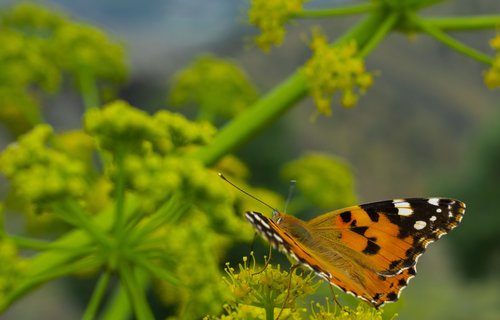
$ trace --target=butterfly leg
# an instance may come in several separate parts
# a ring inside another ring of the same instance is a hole
[[[333,289],[333,287],[330,283],[328,284],[331,292],[334,303],[340,308],[341,311],[343,307],[342,306],[338,300]]]
[[[263,268],[259,271],[252,274],[252,275],[256,275],[261,273],[266,269],[270,262],[272,253],[272,247],[270,244],[269,248],[269,252],[267,257],[265,257],[265,263]]]
[[[289,273],[290,274],[288,286],[287,290],[287,294],[283,302],[282,308],[281,309],[276,318],[276,320],[280,320],[279,319],[283,311],[286,306],[288,300],[290,296],[291,285],[293,273],[294,273],[296,268],[300,266],[300,264],[295,264],[291,266]]]

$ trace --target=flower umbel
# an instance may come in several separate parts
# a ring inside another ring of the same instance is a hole
[[[326,115],[331,115],[331,100],[334,94],[338,92],[342,93],[341,104],[345,107],[352,107],[356,105],[358,101],[359,95],[364,94],[373,82],[373,75],[365,70],[364,61],[360,58],[356,57],[357,51],[357,43],[353,41],[333,46],[328,45],[326,37],[317,30],[313,32],[313,38],[310,45],[313,52],[313,57],[305,64],[305,72],[309,85],[309,90],[316,104],[319,113]]]
[[[285,34],[285,25],[289,20],[292,15],[301,11],[303,4],[308,0],[251,0],[251,7],[248,14],[250,24],[254,25],[259,28],[261,32],[255,39],[256,43],[263,51],[268,52],[273,45],[279,46],[283,42]]]
[[[179,107],[189,105],[194,105],[199,109],[198,118],[201,119],[210,120],[218,116],[222,118],[230,118],[235,116],[242,112],[249,105],[257,99],[257,91],[243,70],[234,63],[230,61],[209,56],[203,56],[196,59],[194,63],[189,66],[176,75],[168,99],[171,104]]]
[[[354,178],[350,168],[342,159],[323,154],[311,153],[285,165],[282,170],[281,175],[288,180],[296,180],[300,193],[296,199],[299,204],[304,202],[311,203],[321,208],[327,209],[344,207],[352,205],[356,202],[356,196],[354,190]],[[301,194],[306,197],[307,201],[300,201]],[[297,210],[297,204],[291,205]]]
[[[250,262],[247,257],[243,257],[243,263],[240,263],[237,271],[227,263],[225,269],[228,277],[224,279],[233,296],[233,308],[247,311],[250,309],[254,312],[259,309],[261,316],[280,311],[283,305],[285,309],[282,315],[292,319],[299,317],[303,313],[303,309],[297,309],[296,306],[297,299],[302,298],[313,293],[319,287],[319,282],[314,282],[315,275],[311,272],[305,275],[298,275],[294,268],[291,274],[286,271],[282,271],[280,265],[274,266],[270,264],[263,270],[256,265],[255,259],[252,252]]]

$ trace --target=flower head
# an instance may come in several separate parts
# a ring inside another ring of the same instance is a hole
[[[181,107],[182,106],[193,105],[199,108],[199,118],[210,120],[216,116],[224,118],[231,118],[242,112],[251,103],[257,99],[257,91],[243,70],[237,66],[234,62],[209,56],[203,56],[196,59],[195,62],[180,72],[175,76],[173,85],[170,93],[168,99],[172,105]]]
[[[356,202],[356,197],[354,191],[354,178],[348,165],[340,159],[329,156],[325,154],[308,154],[299,159],[285,165],[282,170],[282,176],[288,180],[297,180],[297,186],[301,192],[309,201],[322,208],[329,209],[337,207],[343,207],[351,205]]]
[[[341,103],[344,107],[351,107],[356,105],[360,94],[364,94],[373,82],[373,75],[367,72],[362,59],[356,57],[357,51],[356,43],[352,41],[341,45],[331,46],[327,43],[325,36],[318,31],[314,31],[311,43],[311,48],[313,51],[313,57],[305,64],[305,74],[308,80],[309,86],[309,90],[316,104],[319,113],[326,115],[331,115],[331,99],[335,93],[340,92],[342,96]]]
[[[285,34],[285,25],[293,15],[301,11],[303,4],[308,0],[251,0],[251,7],[248,14],[249,22],[259,28],[261,32],[255,39],[256,43],[262,50],[268,52],[273,45],[279,45],[283,42]]]

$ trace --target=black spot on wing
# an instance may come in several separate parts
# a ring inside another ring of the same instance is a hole
[[[376,210],[370,209],[365,211],[369,214],[368,215],[373,222],[378,222],[379,220],[379,215],[380,217],[379,213],[376,212]]]
[[[367,226],[363,226],[359,227],[356,226],[352,227],[351,226],[350,230],[363,236],[364,236],[364,235],[368,228]]]
[[[352,219],[352,215],[350,211],[344,211],[346,212],[342,212],[340,215],[341,218],[344,223],[348,223]]]
[[[391,293],[388,293],[386,297],[387,297],[387,301],[392,301],[390,302],[396,301],[398,300],[398,296],[397,293],[393,292],[389,292]]]
[[[380,246],[375,243],[371,241],[369,241],[368,240],[367,245],[363,250],[362,252],[367,255],[373,255],[377,254],[380,250],[381,249]]]

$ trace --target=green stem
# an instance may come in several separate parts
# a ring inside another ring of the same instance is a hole
[[[422,30],[433,37],[456,51],[461,53],[474,59],[478,61],[489,65],[493,65],[493,59],[490,57],[472,48],[467,46],[461,42],[452,38],[433,25],[426,22],[415,15],[410,15],[412,16],[408,16],[411,21]]]
[[[293,18],[318,18],[339,16],[348,15],[352,15],[371,12],[375,10],[381,6],[377,3],[367,3],[363,4],[345,7],[324,9],[312,10],[304,10],[291,16]]]
[[[15,243],[18,247],[26,249],[43,250],[47,250],[52,249],[51,242],[46,241],[42,240],[28,238],[20,236],[14,235],[8,235],[7,237]]]
[[[158,267],[151,262],[146,260],[143,258],[133,254],[127,254],[127,256],[130,260],[134,262],[135,265],[139,266],[147,271],[152,276],[156,278],[161,279],[176,286],[180,286],[180,283],[173,273],[168,272],[168,270]]]
[[[115,289],[112,297],[109,303],[106,304],[104,309],[101,315],[101,320],[127,319],[130,318],[131,308],[130,304],[128,303],[126,291],[124,289],[123,285],[118,284],[117,288]]]
[[[267,306],[265,309],[266,316],[266,320],[274,320],[274,306]]]
[[[453,18],[443,17],[439,17],[421,18],[425,23],[439,29],[448,31],[467,30],[472,30],[491,29],[500,27],[500,15],[486,15],[482,16],[473,16]]]
[[[140,281],[137,281],[136,276],[131,268],[125,263],[119,265],[119,269],[120,279],[126,290],[129,301],[132,305],[137,319],[144,320],[155,319],[146,299],[145,287],[140,285]]]
[[[125,194],[125,170],[124,166],[125,154],[125,149],[123,146],[118,148],[118,151],[116,155],[116,164],[115,201],[116,205],[115,209],[115,222],[114,231],[117,236],[118,242],[119,244],[124,232],[125,224],[124,210]]]
[[[145,224],[133,229],[129,232],[126,240],[128,244],[136,245],[141,243],[152,233],[158,228],[167,224],[173,224],[175,220],[179,218],[184,213],[189,209],[190,205],[189,203],[181,203],[178,196],[174,195],[161,207],[157,210]]]
[[[303,98],[307,94],[308,86],[307,81],[302,69],[300,69],[259,100],[245,112],[225,126],[218,134],[210,145],[200,149],[192,155],[208,166],[213,164],[223,156],[229,153],[264,128],[269,125],[282,114],[294,106],[296,102]],[[355,26],[342,37],[338,39],[336,43],[352,39],[356,41],[362,48],[371,37],[374,31],[386,18],[384,13],[375,11]]]
[[[99,99],[99,95],[94,75],[87,71],[88,70],[83,66],[78,74],[78,80],[79,86],[84,104],[86,110],[99,107],[100,104]]]
[[[96,318],[96,314],[103,298],[110,281],[111,275],[110,271],[106,271],[102,273],[95,288],[90,301],[82,318],[84,320],[91,320]]]
[[[372,36],[360,50],[358,54],[359,57],[362,58],[366,57],[369,53],[377,47],[379,43],[381,43],[385,38],[387,34],[391,31],[398,21],[399,15],[398,13],[391,13],[382,23],[378,28],[373,34]]]
[[[63,205],[61,205],[62,209],[74,215],[78,222],[79,227],[85,230],[98,242],[108,248],[112,247],[110,241],[107,236],[102,229],[98,228],[89,218],[87,214],[83,211],[79,204],[72,200],[67,200],[69,201],[65,201]]]
[[[0,312],[9,305],[37,286],[52,279],[50,276],[40,277],[43,274],[48,274],[52,272],[58,272],[62,276],[67,275],[67,271],[57,271],[67,266],[73,265],[75,260],[79,259],[83,256],[90,254],[95,250],[95,239],[90,236],[88,232],[79,228],[69,232],[53,242],[53,248],[62,250],[46,250],[31,257],[30,266],[25,276],[20,279],[15,293],[9,293],[7,298],[1,301]],[[104,232],[111,231],[114,223],[114,209],[110,207],[104,210],[91,219],[93,224]],[[127,200],[125,207],[125,212],[126,220],[130,219],[133,213],[137,211],[140,203],[139,199],[131,195]],[[57,277],[56,273],[53,277]]]
[[[28,292],[32,291],[33,289],[41,284],[56,278],[59,278],[80,272],[84,270],[90,270],[99,267],[103,262],[95,258],[88,258],[79,260],[70,264],[62,265],[39,274],[26,275],[27,280],[16,286],[16,289],[10,292],[4,297],[3,296],[0,306],[0,313],[5,310],[16,300]]]

